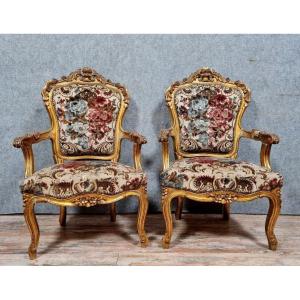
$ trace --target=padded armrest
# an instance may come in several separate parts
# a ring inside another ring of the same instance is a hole
[[[37,132],[29,134],[27,134],[23,136],[15,138],[13,142],[13,146],[16,148],[22,148],[27,145],[31,145],[35,143],[37,143],[50,137],[49,131],[45,132]]]
[[[123,137],[132,141],[137,144],[146,144],[147,142],[147,138],[142,135],[136,132],[132,132],[124,131],[123,133]]]
[[[267,132],[254,129],[251,132],[251,137],[252,139],[260,141],[265,144],[278,144],[280,140],[278,136],[276,134],[268,133]]]

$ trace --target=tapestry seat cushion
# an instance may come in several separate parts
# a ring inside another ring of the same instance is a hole
[[[57,164],[40,170],[36,172],[31,176],[26,178],[21,185],[21,191],[24,193],[28,193],[38,195],[43,195],[52,196],[58,198],[65,198],[82,194],[91,193],[110,195],[114,195],[125,191],[138,189],[142,185],[146,184],[146,177],[144,173],[129,166],[114,162],[106,161],[71,161],[61,164]]]
[[[261,191],[271,191],[277,187],[281,187],[283,183],[283,177],[278,173],[269,171],[265,168],[248,162],[225,159],[219,159],[204,157],[194,157],[177,160],[166,170],[161,173],[161,183],[162,187],[169,187],[197,193],[204,193],[218,191],[229,191],[246,194]]]

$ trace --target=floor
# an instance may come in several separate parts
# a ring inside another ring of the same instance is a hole
[[[29,261],[26,251],[29,244],[29,234],[22,215],[0,216],[0,265],[300,265],[300,216],[280,216],[275,232],[279,242],[278,251],[268,251],[264,228],[265,215],[232,215],[230,221],[222,220],[221,215],[184,214],[182,220],[174,222],[174,233],[170,249],[164,250],[161,246],[161,239],[164,228],[161,214],[148,215],[146,227],[150,241],[148,248],[142,248],[138,246],[138,240],[135,228],[136,215],[118,215],[116,223],[111,223],[108,215],[68,215],[67,220],[67,226],[63,228],[59,226],[57,215],[39,215],[38,220],[41,232],[40,242],[37,260]]]

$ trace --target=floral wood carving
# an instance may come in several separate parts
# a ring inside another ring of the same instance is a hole
[[[106,203],[106,202],[105,198],[99,198],[99,195],[97,199],[88,197],[82,197],[74,199],[72,202],[74,204],[81,207],[90,207]]]
[[[111,80],[107,79],[98,73],[93,69],[91,68],[85,67],[80,69],[79,69],[71,73],[67,76],[63,76],[59,79],[53,79],[47,82],[42,92],[42,95],[45,102],[49,101],[49,95],[50,91],[54,88],[54,86],[60,83],[67,82],[77,82],[94,83],[98,83],[103,85],[107,85],[108,84],[115,87],[116,88],[122,92],[126,106],[129,104],[129,96],[127,91],[126,88],[119,83],[113,83]]]
[[[223,204],[227,204],[237,200],[237,196],[235,196],[231,194],[228,193],[220,194],[219,194],[212,193],[208,195],[214,199],[214,202]]]
[[[243,92],[245,97],[245,100],[248,104],[250,101],[250,89],[243,83],[239,81],[233,81],[228,78],[223,77],[223,76],[212,69],[208,68],[202,68],[193,73],[188,77],[183,79],[182,81],[178,81],[174,82],[166,92],[166,97],[167,105],[170,106],[170,102],[172,101],[172,95],[175,89],[181,85],[183,85],[189,83],[203,82],[206,83],[215,83],[217,82],[227,84],[231,84],[236,86],[240,88]]]

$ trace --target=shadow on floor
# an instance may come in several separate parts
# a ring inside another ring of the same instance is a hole
[[[39,254],[48,253],[52,249],[67,241],[74,240],[78,241],[91,240],[103,235],[103,242],[108,243],[105,239],[105,235],[113,234],[122,238],[132,244],[138,246],[139,240],[136,228],[137,215],[117,215],[116,222],[110,222],[110,215],[99,215],[89,215],[92,217],[87,220],[86,215],[82,216],[78,215],[68,215],[66,227],[62,227],[56,232],[57,238],[55,241],[47,245]],[[180,225],[183,229],[178,235],[173,237],[170,248],[180,244],[182,240],[187,238],[196,234],[201,238],[201,234],[212,235],[216,237],[231,236],[235,236],[251,240],[261,247],[266,247],[267,244],[260,243],[252,233],[244,228],[241,224],[232,218],[229,221],[223,220],[222,215],[202,214],[195,215],[184,214],[182,220],[176,220],[173,213],[173,223],[174,229]],[[147,218],[145,227],[150,243],[154,241],[160,241],[164,233],[165,227],[164,221],[161,214],[155,214],[151,219]],[[123,221],[118,221],[119,218],[122,217]],[[57,216],[57,225],[59,228],[58,218]],[[126,225],[123,224],[126,219]]]

